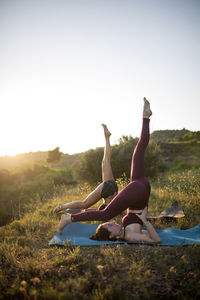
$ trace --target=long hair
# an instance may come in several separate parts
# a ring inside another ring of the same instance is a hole
[[[96,234],[89,237],[91,238],[89,239],[102,241],[104,240],[111,241],[115,241],[118,240],[114,237],[115,238],[109,238],[110,234],[111,233],[107,230],[109,229],[104,228],[103,225],[102,223],[101,226],[100,224],[96,230]]]

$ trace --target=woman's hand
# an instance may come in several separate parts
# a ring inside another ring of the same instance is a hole
[[[146,206],[142,211],[142,213],[140,214],[136,214],[144,224],[147,222],[146,216],[147,216],[148,207]]]

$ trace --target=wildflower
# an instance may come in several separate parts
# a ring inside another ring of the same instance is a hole
[[[102,270],[104,267],[101,265],[97,265],[97,269],[100,270]]]
[[[168,270],[171,272],[176,273],[176,271],[175,266],[170,266],[172,267]]]
[[[31,279],[30,280],[33,284],[35,287],[39,282],[40,284],[40,279],[37,277]]]
[[[24,279],[22,282],[21,280],[21,285],[22,287],[26,287],[27,283]]]

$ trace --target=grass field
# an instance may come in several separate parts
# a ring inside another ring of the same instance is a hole
[[[23,219],[14,221],[10,224],[0,228],[0,299],[107,299],[199,299],[200,295],[200,246],[196,245],[190,246],[171,247],[142,245],[124,245],[104,246],[91,248],[87,247],[49,247],[48,243],[54,234],[59,220],[52,212],[58,202],[83,199],[92,187],[83,186],[68,190],[60,197],[53,196],[47,203],[39,205],[34,212],[26,214]],[[173,227],[184,229],[192,227],[199,224],[200,208],[200,181],[199,170],[189,170],[171,174],[166,174],[152,182],[152,191],[149,206],[149,214],[158,213],[177,200],[182,207],[186,216],[176,222],[165,224],[157,222],[155,228]],[[127,180],[119,180],[120,188],[124,186]],[[120,221],[119,217],[115,220]]]

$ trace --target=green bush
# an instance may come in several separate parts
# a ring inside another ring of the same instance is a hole
[[[16,218],[20,218],[24,214],[27,209],[27,206],[36,206],[37,203],[41,201],[45,201],[47,195],[53,195],[54,191],[55,191],[57,186],[67,185],[75,183],[72,174],[72,170],[70,169],[59,170],[50,168],[46,166],[40,165],[34,165],[33,168],[21,169],[17,169],[12,172],[5,170],[0,170],[0,226],[5,224]]]
[[[134,138],[130,136],[123,136],[119,141],[119,143],[113,146],[112,149],[111,165],[115,179],[121,178],[123,174],[124,175],[129,178],[130,174],[132,155],[138,140],[138,138]],[[102,176],[101,167],[104,148],[97,148],[94,150],[90,150],[84,153],[80,159],[78,166],[76,168],[76,175],[79,180],[88,182],[88,183],[93,185],[96,184],[102,180]],[[155,142],[150,142],[148,147],[145,153],[145,169],[147,177],[153,177],[157,175],[163,169],[163,165],[161,157],[159,145]]]

